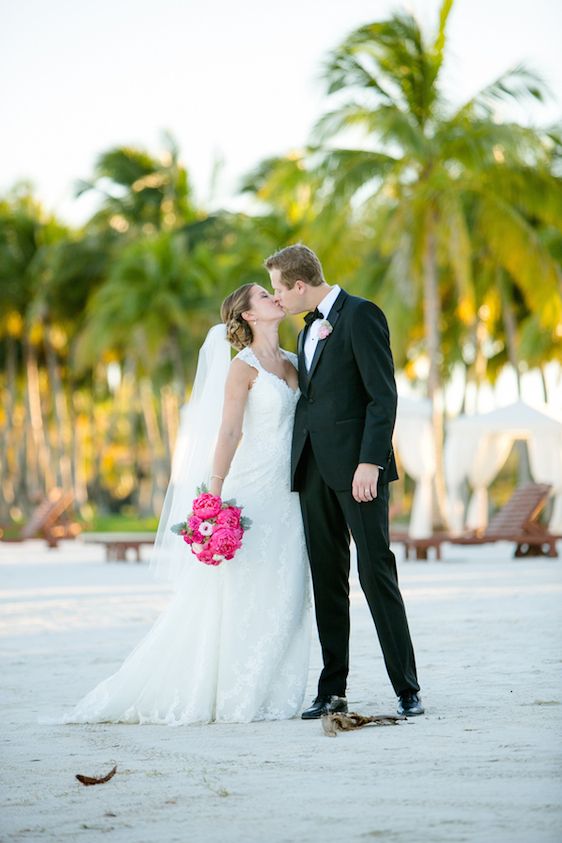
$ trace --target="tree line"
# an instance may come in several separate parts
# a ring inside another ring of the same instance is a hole
[[[561,138],[559,126],[531,127],[509,119],[510,104],[543,103],[548,94],[544,81],[523,66],[512,68],[465,103],[449,104],[443,93],[443,65],[452,0],[444,0],[435,32],[427,32],[412,14],[401,12],[353,31],[325,60],[326,111],[312,128],[308,147],[300,152],[260,162],[239,187],[252,201],[253,213],[212,212],[198,204],[175,140],[167,134],[161,154],[121,146],[101,153],[90,180],[77,183],[77,194],[97,193],[98,209],[83,227],[69,226],[41,206],[29,185],[17,185],[0,200],[0,387],[2,391],[0,467],[2,490],[0,525],[22,520],[52,486],[72,489],[84,516],[90,507],[116,512],[126,504],[141,514],[158,512],[167,481],[180,407],[189,392],[199,347],[209,327],[217,321],[220,302],[230,290],[246,282],[266,283],[262,259],[279,247],[300,241],[310,244],[322,259],[328,281],[375,300],[388,315],[396,366],[432,399],[438,465],[443,434],[443,392],[455,372],[463,371],[466,386],[495,380],[507,364],[520,374],[561,358],[562,320],[561,272],[562,242]],[[284,343],[293,349],[300,320],[287,319],[282,327]],[[436,501],[444,504],[443,482],[437,484]]]

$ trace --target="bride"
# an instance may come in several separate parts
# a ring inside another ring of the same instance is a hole
[[[176,593],[167,609],[114,675],[101,682],[63,718],[63,722],[108,722],[180,724],[214,721],[243,722],[291,718],[300,711],[306,687],[309,652],[309,574],[298,496],[290,491],[290,448],[294,413],[298,397],[296,356],[279,348],[278,327],[285,313],[264,288],[248,283],[226,297],[221,309],[222,324],[211,329],[201,350],[191,399],[183,418],[168,489],[151,562],[156,571],[176,584]],[[252,523],[235,558],[214,568],[197,561],[183,540],[169,530],[173,523],[185,520],[198,485],[207,480],[210,492],[226,499],[234,497]],[[232,363],[229,343],[239,350]]]

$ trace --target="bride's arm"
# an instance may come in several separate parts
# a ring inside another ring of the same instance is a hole
[[[237,447],[241,438],[244,412],[249,390],[255,375],[255,371],[245,363],[236,359],[232,362],[226,381],[223,414],[213,461],[209,488],[210,494],[221,495],[223,481],[227,475]]]

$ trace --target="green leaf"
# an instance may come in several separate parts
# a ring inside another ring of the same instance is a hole
[[[186,534],[188,529],[187,522],[181,522],[171,526],[170,529],[173,533],[180,535]]]

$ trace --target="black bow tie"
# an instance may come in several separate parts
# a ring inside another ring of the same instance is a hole
[[[315,310],[306,314],[304,318],[305,323],[308,328],[315,321],[319,319],[324,319],[323,315],[317,307]]]

